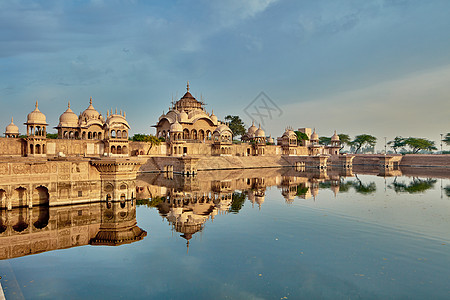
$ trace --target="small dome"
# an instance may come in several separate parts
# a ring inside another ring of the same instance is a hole
[[[38,101],[36,101],[36,105],[35,110],[28,114],[27,119],[27,124],[46,125],[47,125],[46,121],[46,117],[43,113],[39,111],[38,106]]]
[[[59,121],[60,121],[58,127],[77,127],[78,125],[78,117],[70,108],[70,101],[69,101],[67,110],[60,116]]]
[[[255,137],[265,137],[265,133],[263,129],[262,130],[260,126],[256,131],[255,133]]]
[[[337,134],[335,130],[333,137],[332,135],[331,140],[332,141],[339,141],[340,140],[338,135]]]
[[[177,121],[171,125],[170,128],[170,132],[182,132],[183,130],[183,128],[181,124]]]
[[[258,129],[254,124],[254,122],[252,122],[252,126],[248,128],[248,132],[247,130],[248,135],[253,135]]]
[[[13,118],[11,118],[11,122],[6,128],[5,134],[19,134],[19,129],[13,122]]]
[[[118,114],[116,109],[116,114],[110,114],[107,118],[106,122],[105,122],[108,128],[112,126],[114,124],[122,124],[126,126],[129,130],[130,127],[124,115]]]
[[[314,141],[319,139],[318,135],[315,131],[315,128],[314,131],[311,136],[311,139],[309,140],[313,141],[314,139]]]
[[[296,138],[296,133],[292,130],[288,128],[286,128],[286,129],[282,136],[283,138],[287,137],[285,138],[290,138],[295,136]]]
[[[89,120],[101,120],[101,114],[93,107],[92,102],[92,96],[90,99],[90,103],[87,109],[80,115],[79,120],[82,122],[89,122]]]
[[[232,132],[230,128],[228,126],[224,124],[220,124],[214,131],[214,133],[217,132],[221,134],[226,131],[228,131],[231,135],[232,133]]]
[[[216,115],[215,115],[213,111],[212,112],[210,117],[212,121],[215,125],[218,123],[218,119]]]
[[[270,136],[267,141],[269,142],[267,143],[274,144],[274,139]]]
[[[181,111],[179,114],[180,122],[187,122],[188,118],[188,114],[184,111]]]

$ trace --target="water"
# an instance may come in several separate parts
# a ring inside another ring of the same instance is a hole
[[[154,201],[127,202],[126,208],[110,207],[117,215],[111,222],[102,217],[98,226],[95,216],[80,225],[75,213],[70,226],[74,231],[86,225],[92,231],[99,230],[127,232],[136,226],[133,219],[135,209],[137,226],[147,232],[147,236],[119,246],[92,246],[80,239],[78,246],[8,259],[0,261],[1,282],[7,299],[140,299],[144,298],[165,299],[397,299],[450,298],[450,214],[449,179],[399,176],[387,177],[359,174],[355,177],[329,176],[318,174],[293,176],[291,171],[272,171],[218,172],[201,175],[196,179],[179,177],[169,178],[153,175],[143,175],[136,183],[141,188],[141,198],[150,193]],[[104,216],[108,210],[105,202],[82,208],[93,216],[97,213]],[[54,224],[51,216],[63,213],[60,207],[57,211],[50,208],[49,224]],[[124,208],[129,214],[123,221],[119,220]],[[200,204],[202,196],[216,199]],[[6,240],[0,236],[0,243]],[[54,238],[56,244],[60,239]]]

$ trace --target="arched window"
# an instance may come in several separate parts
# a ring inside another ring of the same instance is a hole
[[[86,132],[83,132],[82,135],[82,139],[86,139]]]
[[[117,146],[117,154],[122,154],[122,147],[121,146]]]
[[[128,150],[126,146],[123,146],[122,150],[122,154],[128,154]]]
[[[34,154],[34,145],[31,144],[30,147],[30,154]]]
[[[117,132],[117,138],[121,138],[122,136],[121,132],[119,129]]]
[[[204,140],[205,138],[205,134],[203,130],[201,128],[198,133],[198,136],[199,140]]]
[[[183,139],[189,139],[189,130],[188,129],[184,129],[183,132]]]
[[[97,139],[97,132],[94,132],[93,134],[93,138],[96,139]]]
[[[74,132],[72,131],[70,131],[69,136],[70,139],[73,139],[74,137]]]
[[[191,138],[195,140],[197,139],[197,132],[194,128],[191,132]]]
[[[100,131],[98,134],[98,139],[102,140],[100,139],[102,139],[102,134]]]
[[[92,139],[92,132],[88,132],[88,139]]]
[[[39,144],[38,143],[35,147],[35,150],[36,154],[41,154],[41,148]]]
[[[111,146],[111,152],[112,154],[116,154],[116,147],[115,146]]]
[[[114,138],[116,137],[116,133],[115,130],[112,130],[111,133],[111,137]]]

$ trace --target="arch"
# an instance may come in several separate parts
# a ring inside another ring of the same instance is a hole
[[[4,189],[0,189],[0,209],[8,207],[7,206],[6,199],[7,199],[6,195],[6,191]]]
[[[182,134],[180,133],[178,133],[178,138],[176,139],[181,140],[182,138]]]
[[[49,203],[49,193],[47,187],[41,185],[41,186],[36,187],[33,194],[33,204],[36,205],[48,205]]]
[[[126,190],[127,188],[128,187],[126,183],[122,183],[120,186],[121,191],[122,190]]]
[[[191,139],[192,139],[196,140],[197,138],[197,130],[193,129],[191,131]]]
[[[36,146],[35,144],[35,153],[37,154],[41,154],[41,147],[38,143]]]
[[[127,146],[123,146],[122,149],[122,154],[126,154],[127,155],[128,154],[128,150]]]
[[[92,132],[88,132],[88,139],[92,139]]]
[[[17,207],[21,207],[26,206],[27,196],[26,189],[23,187],[17,187],[13,192],[12,198],[13,204],[13,206]]]
[[[49,218],[49,208],[48,206],[38,207],[38,215],[37,219],[33,224],[36,229],[42,229],[48,226]],[[33,209],[33,214],[35,213],[35,209]]]
[[[74,133],[75,132],[71,131],[69,133],[69,138],[72,139],[74,138]]]
[[[111,138],[115,138],[116,137],[116,133],[115,130],[112,130],[110,134],[111,136]]]
[[[189,130],[185,128],[184,130],[183,128],[183,139],[189,139]]]
[[[75,133],[75,139],[79,139],[79,133],[77,130]]]
[[[122,154],[122,148],[119,144],[119,146],[117,146],[117,154]]]
[[[113,144],[113,146],[111,146],[111,152],[112,154],[116,154],[116,148]]]
[[[86,132],[83,132],[82,135],[82,139],[86,139]]]
[[[128,132],[125,130],[123,130],[122,133],[122,138],[126,139],[128,136]]]
[[[93,135],[93,139],[97,139],[97,132],[94,132]]]
[[[102,138],[102,134],[100,131],[98,134],[98,139],[101,140]]]
[[[12,226],[13,230],[17,232],[22,232],[26,229],[28,228],[28,221],[26,217],[27,214],[25,209],[24,208],[20,208],[22,209],[19,209],[19,213],[18,220],[16,224]],[[25,218],[24,216],[25,214]]]
[[[46,146],[44,143],[42,146],[42,154],[46,154]]]
[[[34,154],[34,145],[32,144],[30,144],[30,154]]]
[[[205,133],[203,129],[200,129],[198,133],[198,139],[203,141],[205,138]]]
[[[117,138],[121,138],[122,136],[122,132],[119,130],[117,130],[116,135]]]
[[[63,137],[66,139],[69,137],[68,131],[64,131]]]

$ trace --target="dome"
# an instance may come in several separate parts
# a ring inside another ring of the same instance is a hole
[[[263,129],[262,130],[260,126],[256,131],[255,133],[255,137],[265,137],[265,133]]]
[[[106,124],[108,128],[115,124],[122,124],[126,126],[129,130],[130,127],[128,123],[125,118],[125,115],[117,114],[117,109],[115,114],[112,114],[112,113],[107,117]]]
[[[318,140],[319,139],[318,135],[315,131],[315,128],[314,131],[311,136],[311,140],[310,138],[311,142],[313,140]]]
[[[179,110],[180,111],[185,110],[190,111],[195,109],[199,109],[202,110],[202,103],[196,100],[189,91],[189,81],[187,84],[187,91],[182,98],[175,103],[175,109]]]
[[[213,123],[216,124],[217,124],[218,120],[217,116],[215,115],[213,111],[212,112],[210,117]]]
[[[86,110],[81,114],[79,118],[81,122],[85,122],[86,123],[90,120],[101,120],[101,114],[93,107],[92,102],[92,96],[90,99],[90,104]]]
[[[274,144],[274,139],[270,136],[268,139],[268,143],[273,144]]]
[[[289,138],[295,136],[296,138],[296,133],[292,130],[288,128],[287,128],[283,134],[282,138],[283,137],[285,137]]]
[[[183,128],[181,124],[177,121],[171,125],[170,128],[170,132],[182,132],[183,130]]]
[[[5,134],[19,134],[19,130],[17,126],[13,123],[13,118],[11,118],[11,122],[6,128]]]
[[[39,111],[38,106],[38,101],[36,101],[36,103],[35,110],[28,114],[27,119],[27,123],[25,124],[47,125],[46,121],[46,117],[43,113]]]
[[[184,111],[181,111],[179,114],[180,123],[181,122],[187,122],[188,118],[188,114]]]
[[[332,135],[331,140],[332,141],[339,141],[340,140],[338,135],[337,134],[335,130],[333,137]]]
[[[67,110],[60,116],[59,121],[58,127],[77,127],[78,125],[78,117],[70,108],[70,101],[69,101]]]
[[[228,131],[231,135],[232,133],[232,132],[230,128],[228,126],[224,124],[220,124],[214,131],[214,133],[217,132],[221,134],[226,131]]]
[[[252,126],[250,127],[249,127],[247,132],[249,136],[254,134],[258,129],[254,124],[254,122],[252,122]]]

